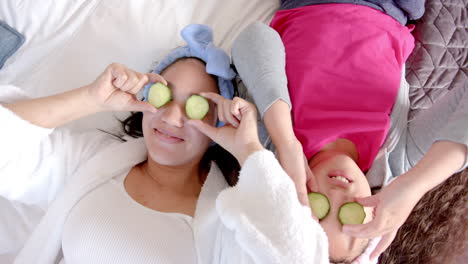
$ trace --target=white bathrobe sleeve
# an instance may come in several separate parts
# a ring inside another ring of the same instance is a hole
[[[39,127],[24,120],[0,104],[0,118],[2,125],[0,132],[0,195],[9,200],[40,207],[45,210],[61,189],[69,177],[73,175],[83,161],[89,159],[99,149],[109,144],[109,140],[115,141],[112,137],[98,131],[80,134],[74,134],[66,129],[50,129]],[[18,87],[7,85],[0,85],[0,102],[5,103],[27,98]]]
[[[295,263],[299,264],[312,263],[328,263],[328,242],[325,232],[317,222],[312,219],[310,210],[299,203],[293,182],[284,171],[271,151],[264,150],[252,154],[246,161],[240,173],[239,181],[237,185],[221,192],[217,200],[216,208],[223,224],[231,233],[234,242],[227,242],[229,248],[223,247],[227,252],[220,263],[257,263],[274,264]]]

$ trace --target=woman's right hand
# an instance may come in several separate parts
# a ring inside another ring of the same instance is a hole
[[[218,117],[221,122],[226,123],[223,127],[216,128],[199,120],[191,120],[187,123],[193,126],[231,153],[237,159],[241,166],[248,157],[255,152],[264,149],[259,140],[257,126],[257,111],[255,106],[243,99],[236,97],[232,100],[229,100],[216,93],[201,93],[201,95],[211,100],[217,105]]]
[[[166,80],[158,74],[150,73],[143,74],[132,70],[123,65],[117,63],[113,63],[106,67],[104,72],[100,74],[94,82],[86,86],[87,92],[89,96],[89,102],[93,104],[99,111],[154,111],[156,110],[152,105],[147,102],[139,101],[136,97],[136,95],[145,85],[150,83],[161,82],[167,85]]]

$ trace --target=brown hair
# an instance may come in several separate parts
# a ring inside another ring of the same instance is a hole
[[[425,194],[415,207],[407,220],[400,229],[390,247],[380,256],[379,263],[384,264],[396,264],[407,263],[416,264],[421,263],[442,264],[456,263],[456,258],[462,255],[467,244],[468,222],[468,168],[463,171],[454,175],[436,188]]]

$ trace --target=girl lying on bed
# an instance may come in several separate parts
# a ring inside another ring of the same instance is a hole
[[[295,182],[299,199],[304,204],[308,204],[307,193],[315,190],[328,197],[331,206],[328,215],[319,222],[328,235],[330,260],[334,262],[360,262],[373,260],[390,245],[398,229],[402,225],[414,206],[423,195],[455,173],[466,167],[468,136],[468,100],[467,87],[452,91],[428,110],[408,123],[407,116],[409,107],[408,86],[403,77],[404,63],[415,45],[409,29],[397,20],[403,6],[384,9],[387,13],[377,10],[371,1],[358,1],[369,5],[335,4],[307,5],[311,3],[337,1],[282,1],[283,10],[277,12],[269,27],[259,23],[251,25],[235,41],[232,52],[235,66],[258,107],[282,165]],[[337,215],[341,204],[356,201],[365,206],[366,216],[362,225],[341,225]],[[378,194],[371,196],[371,187],[386,185]],[[407,1],[412,3],[423,5],[422,1]]]
[[[234,90],[231,80],[235,74],[230,67],[229,56],[213,45],[211,28],[201,25],[190,25],[181,32],[188,45],[177,49],[166,56],[152,74],[141,74],[118,64],[112,64],[91,84],[57,95],[35,99],[18,99],[11,87],[3,86],[0,110],[1,122],[6,125],[1,129],[0,194],[11,200],[41,207],[46,213],[16,258],[15,263],[114,263],[266,263],[327,263],[328,254],[325,234],[318,224],[297,200],[294,185],[270,151],[264,150],[258,139],[256,107],[239,98],[232,99]],[[124,142],[107,134],[88,133],[76,134],[59,127],[73,120],[102,111],[139,111],[125,121],[125,132],[129,135]],[[136,100],[135,96],[146,84],[155,82],[167,85],[171,100],[157,109],[148,103]],[[209,100],[197,98],[208,105],[207,112],[200,116],[196,109],[185,112],[190,96],[200,94]],[[218,116],[231,125],[214,127]],[[191,117],[201,120],[191,120],[186,113],[193,110],[196,115]],[[211,143],[211,138],[230,153]]]

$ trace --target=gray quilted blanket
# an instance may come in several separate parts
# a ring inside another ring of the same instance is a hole
[[[445,94],[446,92],[459,86],[468,86],[468,10],[468,0],[426,0],[426,11],[423,17],[415,23],[416,27],[413,33],[416,40],[415,48],[406,65],[406,78],[410,85],[410,96],[411,104],[410,119],[415,116],[418,112],[431,106],[433,102]]]

